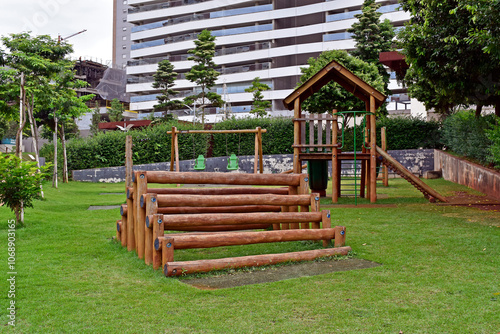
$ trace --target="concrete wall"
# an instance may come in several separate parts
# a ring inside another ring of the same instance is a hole
[[[413,173],[422,175],[424,171],[434,170],[434,150],[406,150],[398,151],[390,150],[388,152]],[[98,182],[121,182],[125,181],[125,167],[113,167],[72,171],[72,177],[75,181]],[[292,169],[293,165],[293,155],[264,155],[264,173],[280,173]],[[227,172],[227,157],[207,158],[205,171],[210,172]],[[239,159],[239,170],[231,172],[249,173],[253,173],[254,160],[254,156],[241,156]],[[134,170],[143,170],[147,171],[164,170],[170,170],[170,162],[165,162],[145,165],[138,165],[134,166]],[[180,161],[180,171],[194,171],[194,160]],[[331,162],[329,165],[329,173],[331,176]]]
[[[442,170],[443,179],[466,186],[493,197],[500,199],[500,173],[491,170],[484,167],[456,157],[439,150],[435,150],[434,158],[436,170]]]

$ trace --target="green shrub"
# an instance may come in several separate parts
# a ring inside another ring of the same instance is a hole
[[[415,117],[397,117],[393,118],[382,118],[377,121],[377,142],[381,143],[380,129],[385,126],[386,132],[387,148],[391,150],[416,149],[421,148],[427,149],[442,148],[440,132],[440,123],[435,121],[428,121]]]
[[[484,163],[490,160],[490,153],[489,149],[492,142],[487,136],[485,132],[495,124],[495,116],[492,115],[476,118],[474,112],[464,110],[447,117],[443,124],[442,134],[443,142],[450,150],[459,155],[478,160],[480,162]]]
[[[491,130],[486,130],[486,134],[488,138],[492,143],[489,149],[490,156],[489,157],[489,162],[493,163],[498,169],[500,166],[500,119],[498,118],[496,119],[497,123]]]

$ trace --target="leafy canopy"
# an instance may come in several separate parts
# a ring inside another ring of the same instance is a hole
[[[260,82],[260,78],[256,77],[252,82],[252,85],[248,88],[245,89],[245,92],[253,92],[253,107],[250,113],[255,115],[258,117],[263,117],[267,116],[267,109],[271,108],[271,102],[267,100],[264,100],[264,95],[263,97],[262,91],[270,90],[270,87],[266,84]]]
[[[174,71],[174,67],[169,60],[166,59],[159,62],[157,71],[153,76],[154,80],[153,84],[153,88],[160,89],[161,95],[156,96],[159,103],[154,106],[155,110],[160,110],[164,111],[173,110],[179,108],[181,103],[177,100],[172,100],[179,92],[172,89],[175,85],[175,81],[177,77],[177,72]]]

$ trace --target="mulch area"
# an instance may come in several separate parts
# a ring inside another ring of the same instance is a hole
[[[481,210],[494,211],[500,211],[500,200],[495,198],[483,195],[476,195],[461,191],[459,192],[455,192],[455,196],[447,197],[445,198],[450,202],[446,203],[437,203],[437,205],[444,206],[462,206],[473,207]]]

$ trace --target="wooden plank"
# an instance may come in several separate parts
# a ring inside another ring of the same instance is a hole
[[[153,228],[149,228],[145,223],[144,225],[145,241],[145,250],[144,254],[145,264],[148,265],[153,263],[154,235]],[[158,205],[157,194],[145,194],[145,215],[148,216],[153,215],[157,213]]]
[[[310,199],[309,195],[276,195],[272,194],[252,195],[245,194],[243,195],[215,195],[211,196],[197,195],[157,195],[158,203],[159,207],[211,207],[234,206],[261,205],[286,206],[291,206],[310,205]]]

